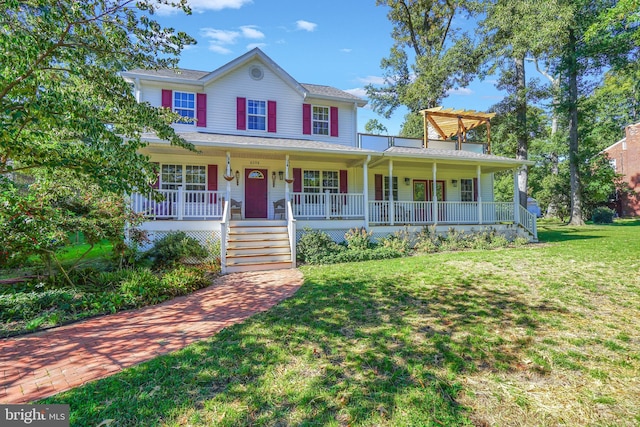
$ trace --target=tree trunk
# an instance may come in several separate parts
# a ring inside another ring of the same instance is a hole
[[[524,54],[520,57],[514,58],[516,77],[516,114],[517,136],[517,147],[516,158],[519,160],[528,160],[528,136],[526,119],[527,111],[526,86],[525,71],[524,62],[525,64]],[[523,207],[527,207],[527,203],[528,171],[527,166],[523,166],[518,174],[518,179],[519,199],[520,203]]]
[[[569,30],[569,40],[567,48],[569,57],[568,58],[569,110],[569,149],[570,171],[570,188],[571,208],[569,225],[584,225],[584,221],[582,215],[582,207],[581,186],[579,172],[579,152],[578,129],[578,109],[577,111],[578,97],[577,78],[578,70],[576,46],[577,41],[573,30]]]

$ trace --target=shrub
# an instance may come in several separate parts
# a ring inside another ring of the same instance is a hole
[[[162,238],[156,241],[153,247],[148,251],[148,255],[153,259],[153,266],[156,268],[170,267],[183,262],[188,258],[205,259],[208,255],[207,250],[201,245],[199,241],[192,237],[188,236],[183,232],[171,232]]]
[[[345,250],[345,248],[334,242],[328,234],[319,230],[313,230],[309,228],[305,228],[303,233],[297,245],[297,259],[302,262],[314,264],[321,263],[323,258],[331,254]]]
[[[339,263],[354,262],[398,258],[404,256],[403,253],[394,249],[385,247],[377,247],[375,248],[346,250],[330,254],[320,259],[318,264],[328,264]]]
[[[350,229],[344,236],[348,248],[352,250],[362,250],[370,248],[372,246],[371,237],[374,232],[368,232],[364,227],[360,228],[356,227],[357,228]]]
[[[195,268],[183,267],[179,267],[164,274],[161,280],[162,289],[165,294],[173,296],[185,295],[201,288],[205,287],[210,283],[205,274],[202,270]]]
[[[413,240],[411,234],[406,227],[378,240],[379,241],[379,245],[385,248],[389,248],[394,250],[403,254],[408,254],[414,245]]]
[[[615,211],[606,207],[598,207],[593,210],[592,215],[592,221],[596,224],[608,224],[613,223],[613,219],[615,215]]]
[[[416,237],[416,241],[414,247],[417,252],[432,253],[438,251],[440,246],[441,240],[437,234],[435,226],[431,228],[425,225]]]

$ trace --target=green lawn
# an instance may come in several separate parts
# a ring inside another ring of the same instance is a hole
[[[46,400],[46,402],[71,404],[71,425],[173,425],[325,425],[329,426],[578,425],[619,426],[640,424],[640,221],[627,221],[615,225],[575,228],[553,225],[540,225],[540,244],[514,249],[434,254],[401,259],[303,268],[306,283],[293,298],[239,325],[226,329],[208,340]]]

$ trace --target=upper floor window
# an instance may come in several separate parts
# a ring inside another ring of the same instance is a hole
[[[618,159],[609,159],[609,163],[611,168],[615,171],[617,172],[617,164],[616,160]]]
[[[474,202],[474,196],[473,179],[460,179],[461,193],[461,202]]]
[[[174,111],[182,116],[187,118],[194,119],[195,117],[195,93],[182,92],[174,91],[173,108]],[[192,124],[195,122],[191,121],[192,122],[186,122],[183,124]]]
[[[247,124],[249,130],[266,130],[266,105],[265,101],[253,100],[248,99],[247,102]]]
[[[323,193],[327,191],[331,193],[339,193],[339,175],[338,171],[319,171],[305,170],[303,178],[303,191],[306,193]]]
[[[312,115],[312,124],[313,134],[318,135],[329,135],[329,107],[313,106]]]

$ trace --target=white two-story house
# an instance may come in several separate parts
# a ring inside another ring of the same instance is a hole
[[[223,271],[295,267],[295,241],[305,227],[324,230],[339,242],[349,228],[366,227],[379,237],[406,226],[416,231],[427,225],[444,232],[451,227],[467,229],[489,227],[536,238],[535,218],[514,202],[496,203],[493,196],[493,176],[496,171],[511,170],[515,173],[525,162],[488,154],[488,144],[466,143],[466,132],[476,126],[490,123],[491,114],[435,109],[425,111],[426,139],[413,139],[357,134],[357,110],[367,104],[364,100],[333,87],[299,83],[257,47],[214,71],[174,70],[132,70],[122,75],[133,84],[138,101],[168,108],[194,121],[174,124],[177,132],[198,148],[197,154],[171,145],[152,134],[146,135],[144,153],[158,164],[160,173],[154,186],[164,197],[164,201],[154,202],[147,193],[131,195],[132,208],[149,218],[141,227],[157,237],[174,230],[182,230],[205,242],[220,241]]]

